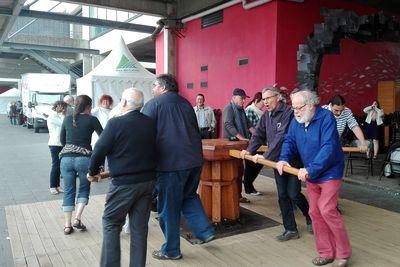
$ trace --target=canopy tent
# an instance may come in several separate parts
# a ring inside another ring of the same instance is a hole
[[[134,57],[129,50],[121,37],[116,46],[110,54],[95,68],[89,73],[83,77],[77,80],[77,95],[85,94],[89,96],[93,99],[93,107],[98,107],[98,101],[103,94],[110,95],[114,101],[114,107],[118,103],[124,90],[130,87],[135,87],[143,92],[145,102],[149,100],[152,96],[151,90],[153,83],[155,80],[155,75],[145,69]]]
[[[0,95],[0,114],[7,114],[7,104],[15,101],[20,100],[20,92],[18,89],[14,88],[12,88],[1,94]]]

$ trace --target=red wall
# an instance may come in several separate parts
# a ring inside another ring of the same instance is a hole
[[[325,104],[333,95],[340,94],[345,97],[347,104],[355,114],[361,115],[364,107],[371,104],[377,98],[377,81],[394,79],[400,77],[400,45],[387,43],[371,43],[363,44],[350,40],[341,40],[341,55],[324,55],[321,71],[319,89],[321,104]],[[284,85],[290,90],[296,86],[297,64],[296,54],[298,49],[298,45],[303,43],[306,38],[313,30],[314,24],[323,22],[323,17],[318,14],[321,7],[352,10],[359,15],[365,15],[378,12],[371,8],[350,4],[343,1],[307,0],[300,4],[287,1],[278,1],[278,7],[277,68],[276,72],[278,85]]]
[[[306,0],[302,3],[297,3],[285,0],[276,0],[249,10],[244,10],[240,3],[224,10],[224,22],[201,30],[201,18],[186,23],[184,32],[185,38],[177,38],[176,47],[177,70],[176,75],[180,86],[181,94],[194,104],[196,93],[203,93],[206,98],[206,104],[221,109],[230,101],[232,88],[239,87],[244,88],[251,97],[258,91],[277,82],[279,87],[287,87],[289,92],[296,86],[297,64],[296,56],[298,47],[313,30],[315,24],[323,22],[323,18],[320,14],[320,7],[354,10],[358,15],[377,13],[375,9],[342,1],[318,0]],[[341,40],[341,55],[324,55],[319,83],[321,103],[326,103],[334,94],[341,94],[345,96],[348,105],[355,114],[362,114],[362,108],[371,103],[377,96],[377,81],[394,79],[400,77],[400,44],[380,43],[372,43],[362,44],[349,40]],[[163,37],[161,33],[156,40],[156,47],[157,73],[162,73],[163,65]],[[249,64],[244,66],[238,66],[238,59],[243,57],[249,58]],[[200,72],[201,64],[208,64],[208,72]],[[202,81],[208,81],[208,88],[199,88]],[[193,83],[195,88],[191,89],[186,88],[187,83]]]
[[[164,58],[164,51],[163,47],[164,43],[164,35],[162,31],[159,35],[158,33],[155,43],[156,47],[156,74],[163,74],[164,72],[164,64],[163,66]]]
[[[224,22],[201,30],[201,20],[199,19],[187,23],[184,32],[185,38],[177,39],[177,76],[180,87],[181,94],[194,104],[196,95],[202,92],[205,96],[207,105],[221,109],[230,101],[232,91],[236,86],[245,89],[248,95],[252,96],[263,88],[274,83],[275,79],[276,49],[276,1],[248,11],[244,10],[241,3],[224,10]],[[244,57],[249,58],[249,65],[238,66],[238,59]],[[203,64],[208,64],[208,72],[201,72],[199,67]],[[208,88],[200,88],[200,82],[208,81]],[[194,83],[194,89],[187,89],[187,83]]]

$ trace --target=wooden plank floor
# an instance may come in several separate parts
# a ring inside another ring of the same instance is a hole
[[[69,236],[63,235],[63,214],[60,207],[60,201],[53,201],[10,206],[6,207],[7,224],[11,242],[15,266],[99,266],[102,237],[102,228],[101,219],[104,203],[104,196],[93,196],[85,212],[83,219],[88,228],[88,232],[75,232]],[[191,245],[185,240],[181,238],[181,249],[184,256],[183,260],[177,261],[158,261],[151,258],[151,253],[154,249],[158,249],[163,242],[163,236],[153,213],[150,220],[149,228],[147,266],[253,266],[294,267],[311,266],[311,259],[316,256],[312,235],[306,233],[305,221],[301,213],[296,213],[301,239],[281,243],[274,240],[275,236],[281,233],[282,226],[274,227],[239,235],[218,239],[208,244],[202,245]],[[355,267],[360,266],[383,267],[400,266],[400,214],[346,200],[339,200],[341,205],[353,248],[353,256],[351,260],[351,266]],[[256,187],[265,195],[251,198],[252,204],[245,204],[245,207],[278,221],[280,221],[275,185],[272,179],[261,176],[256,180]],[[129,236],[121,233],[122,261],[122,266],[129,266]]]

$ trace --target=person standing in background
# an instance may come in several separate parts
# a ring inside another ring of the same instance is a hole
[[[73,113],[74,103],[74,99],[72,95],[66,95],[63,99],[63,101],[67,103],[68,106],[67,107],[66,116],[74,114]]]
[[[226,106],[223,111],[223,137],[232,140],[246,140],[248,141],[254,129],[246,116],[244,109],[244,102],[248,97],[243,89],[235,88],[232,93],[231,102]],[[249,203],[250,201],[246,198],[242,196],[242,183],[243,175],[244,171],[243,160],[239,159],[237,161],[238,174],[237,181],[239,202],[244,203]]]
[[[376,159],[379,151],[379,126],[383,124],[383,119],[384,113],[382,109],[380,109],[379,101],[375,101],[371,104],[373,105],[368,106],[363,110],[367,115],[365,122],[366,122],[365,133],[365,138],[368,140],[373,140],[373,158]],[[369,149],[367,152],[367,157],[369,157],[370,156]]]
[[[199,93],[196,97],[196,106],[193,107],[195,112],[200,132],[201,138],[204,139],[211,139],[216,125],[216,121],[214,113],[212,108],[204,105],[205,99],[204,95]]]
[[[55,195],[64,192],[60,185],[60,163],[59,154],[62,150],[63,146],[60,140],[61,131],[61,127],[64,119],[67,107],[67,103],[63,101],[56,101],[53,106],[51,110],[55,111],[51,113],[47,119],[47,125],[49,133],[49,138],[48,145],[50,150],[52,161],[50,176],[50,194]]]
[[[263,114],[264,113],[262,109],[264,106],[264,102],[262,99],[262,94],[261,92],[257,92],[254,96],[252,101],[249,103],[245,109],[245,113],[253,128],[255,128],[258,122]]]

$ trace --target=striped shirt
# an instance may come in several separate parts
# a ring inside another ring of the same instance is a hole
[[[245,109],[245,112],[246,116],[250,122],[251,123],[251,127],[256,127],[257,124],[263,114],[263,111],[261,110],[253,103]]]
[[[335,117],[337,124],[337,128],[339,135],[340,136],[341,136],[345,129],[346,125],[352,130],[354,128],[358,126],[358,124],[356,120],[353,115],[352,111],[349,108],[345,107],[343,111],[339,117],[335,116]],[[330,105],[325,105],[321,107],[323,108],[332,111]]]

